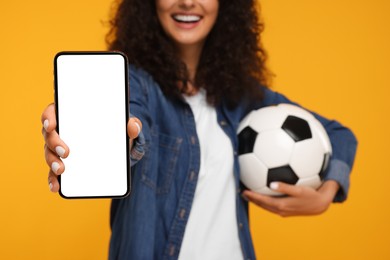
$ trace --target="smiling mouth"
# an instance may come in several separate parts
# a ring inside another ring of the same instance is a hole
[[[185,23],[194,23],[199,22],[202,18],[201,16],[195,15],[188,15],[176,14],[178,15],[173,15],[172,17],[176,22]]]

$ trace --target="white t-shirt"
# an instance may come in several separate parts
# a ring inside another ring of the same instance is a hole
[[[206,103],[206,98],[205,91],[201,90],[195,96],[184,96],[191,107],[195,118],[197,132],[200,144],[201,157],[200,170],[193,203],[184,236],[179,256],[179,260],[234,260],[243,259],[239,238],[236,214],[236,199],[233,169],[233,149],[231,141],[218,124],[216,109]]]

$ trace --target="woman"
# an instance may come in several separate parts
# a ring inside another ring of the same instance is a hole
[[[280,183],[273,183],[272,188],[289,196],[277,199],[241,189],[239,181],[239,170],[236,151],[238,146],[236,130],[241,119],[251,110],[274,104],[291,102],[283,96],[270,90],[266,86],[268,73],[265,67],[266,54],[259,43],[262,27],[257,16],[254,1],[242,0],[231,1],[205,0],[123,0],[112,22],[112,29],[108,36],[109,49],[122,51],[127,54],[132,64],[130,71],[130,109],[134,117],[129,120],[128,131],[130,138],[137,140],[133,147],[133,184],[131,197],[113,201],[111,213],[112,236],[110,246],[110,259],[256,259],[249,231],[247,212],[248,200],[265,209],[283,216],[320,214],[326,210],[332,201],[343,201],[346,197],[349,185],[349,174],[353,163],[357,140],[349,130],[338,123],[315,115],[323,124],[330,136],[334,153],[323,185],[317,190]],[[69,153],[69,149],[54,130],[56,125],[54,108],[51,104],[43,113],[46,161],[51,168],[49,175],[49,183],[51,191],[56,192],[60,188],[56,177],[64,172],[64,166],[59,157],[65,158]],[[142,125],[142,132],[137,131],[137,127]]]

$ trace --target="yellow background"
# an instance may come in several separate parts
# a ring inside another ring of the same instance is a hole
[[[264,43],[270,55],[269,64],[275,75],[274,88],[301,104],[330,118],[335,118],[353,129],[359,140],[359,151],[351,179],[351,188],[348,201],[343,204],[332,205],[324,215],[313,217],[282,218],[253,207],[250,214],[254,241],[258,258],[266,259],[390,259],[390,249],[389,160],[389,89],[388,71],[390,67],[390,2],[386,0],[363,1],[359,0],[328,1],[324,0],[263,0],[262,4],[263,16],[266,23]],[[1,173],[0,190],[1,211],[0,259],[107,259],[109,232],[109,200],[65,200],[49,192],[47,181],[48,168],[44,162],[40,115],[45,106],[53,100],[52,60],[56,52],[64,50],[101,50],[105,48],[104,37],[111,0],[60,0],[56,1],[39,0],[35,1],[1,1],[0,6],[0,123],[0,169]]]

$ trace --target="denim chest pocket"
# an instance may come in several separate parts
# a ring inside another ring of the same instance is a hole
[[[141,169],[142,175],[141,179],[143,183],[154,190],[158,194],[164,194],[169,192],[174,176],[174,174],[180,152],[180,148],[184,138],[170,136],[159,132],[155,128],[151,132],[151,138],[150,142],[147,142],[145,148],[145,155],[141,161],[142,163]]]

